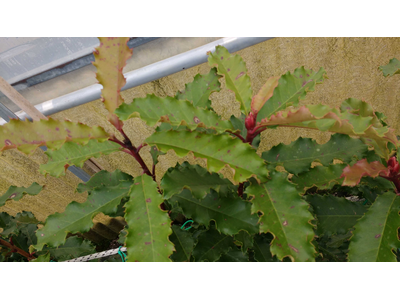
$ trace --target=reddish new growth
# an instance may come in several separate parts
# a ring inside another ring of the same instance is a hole
[[[393,182],[396,187],[396,192],[399,196],[400,194],[400,175],[399,173],[400,169],[400,165],[396,158],[394,156],[390,158],[387,163],[388,167],[385,175],[381,174],[379,176]]]
[[[255,112],[250,112],[248,116],[246,117],[245,121],[245,125],[247,130],[247,134],[245,142],[251,144],[256,136],[266,129],[265,127],[261,128],[260,126],[256,126],[257,113]]]

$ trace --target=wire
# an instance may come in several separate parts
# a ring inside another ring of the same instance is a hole
[[[124,259],[123,260],[124,262],[126,258],[126,254],[122,252],[126,252],[127,251],[126,247],[124,247],[120,246],[119,248],[107,250],[102,252],[96,253],[89,255],[65,261],[62,262],[84,262],[100,258],[105,257],[106,257],[118,254],[122,257],[121,258],[123,257],[122,254],[124,255]]]

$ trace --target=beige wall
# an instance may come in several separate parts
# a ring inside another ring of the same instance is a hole
[[[303,104],[313,104],[320,103],[336,106],[349,97],[363,99],[371,103],[374,109],[387,115],[389,124],[400,134],[400,107],[399,102],[400,76],[384,78],[378,67],[388,63],[389,59],[396,57],[400,58],[400,38],[276,38],[238,52],[246,62],[252,83],[254,94],[270,76],[281,75],[300,66],[317,70],[322,66],[326,69],[328,77],[323,84],[317,85],[316,90],[308,95]],[[36,181],[46,187],[38,196],[27,196],[20,202],[10,202],[0,210],[15,214],[22,210],[32,211],[40,220],[44,220],[50,214],[63,211],[68,203],[72,201],[83,202],[87,195],[74,193],[75,188],[80,180],[69,172],[65,177],[58,178],[46,177],[39,174],[38,167],[48,159],[39,148],[31,158],[12,150],[6,151],[0,154],[0,194],[4,193],[10,185],[27,186]],[[122,94],[126,102],[131,102],[134,97],[143,97],[148,93],[153,93],[159,96],[174,96],[176,91],[184,89],[185,83],[190,82],[197,73],[205,73],[209,71],[207,63],[123,92]],[[92,102],[51,116],[61,120],[65,118],[87,124],[104,126],[108,132],[116,132],[105,118],[107,113],[100,100]],[[280,142],[289,143],[301,136],[313,137],[320,143],[328,141],[329,134],[310,130],[282,128],[275,130],[270,130],[263,133],[260,151],[266,150]],[[141,173],[135,160],[125,153],[115,153],[96,160],[105,170],[112,171],[118,168],[134,176]],[[224,90],[218,94],[214,93],[211,98],[214,109],[226,119],[232,114],[239,115],[239,105],[235,101],[232,92]],[[132,139],[136,146],[154,131],[137,118],[126,121],[127,133]],[[169,153],[161,159],[157,169],[158,181],[167,169],[183,159],[177,159],[173,153]],[[147,146],[140,152],[147,163],[152,164]],[[189,162],[194,162],[193,158],[189,157]]]

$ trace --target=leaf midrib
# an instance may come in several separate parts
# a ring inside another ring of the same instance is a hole
[[[221,63],[217,63],[218,67],[218,72],[220,68],[222,72],[224,73],[219,75],[225,75],[226,80],[229,79],[230,85],[234,88],[228,88],[234,92],[236,97],[235,98],[241,103],[241,107],[243,107],[246,116],[248,113],[248,111],[246,107],[242,96],[233,81],[232,78],[226,68],[222,61],[215,56],[214,57]],[[247,69],[245,73],[243,76],[248,76],[247,71]],[[235,56],[231,56],[232,58]]]
[[[251,226],[256,226],[252,224],[242,220],[234,217],[234,216],[229,215],[225,213],[222,213],[222,211],[219,211],[209,207],[202,205],[198,202],[191,201],[191,199],[186,198],[179,195],[176,195],[176,197],[187,200],[189,202],[195,204],[199,206],[220,214],[224,216],[230,217],[231,218],[242,223],[243,223],[247,224]],[[214,219],[209,218],[212,220]],[[216,221],[215,219],[214,221]]]
[[[221,239],[210,248],[205,252],[203,252],[203,254],[200,258],[200,260],[203,259],[204,256],[212,250],[216,250],[214,248],[224,240],[230,236],[224,235],[222,239]],[[221,253],[219,257],[221,257],[223,253]],[[228,250],[229,252],[229,249]]]
[[[268,162],[271,164],[285,163],[290,162],[300,162],[305,160],[309,160],[313,158],[314,158],[313,162],[319,158],[315,158],[312,156],[307,156],[309,157],[305,157],[298,159],[294,159],[280,160],[277,162]],[[345,151],[346,150],[342,150],[340,151],[330,152],[326,157],[324,153],[324,158],[327,157],[331,156],[336,155],[341,152]],[[335,157],[332,159],[340,159],[340,157],[336,158]],[[361,149],[361,146],[363,147],[366,145],[361,145],[360,146]],[[358,151],[357,149],[356,152]]]
[[[294,251],[288,246],[289,244],[287,238],[286,233],[279,219],[278,213],[276,208],[274,204],[273,203],[272,198],[265,184],[262,185],[262,186],[266,192],[268,196],[268,198],[273,208],[273,210],[276,216],[276,219],[279,221],[277,222],[281,228],[282,232],[284,233],[283,235],[286,242],[286,245],[290,252],[291,253]],[[276,240],[276,238],[274,238],[275,244],[277,243]],[[272,233],[271,229],[270,228],[269,232]],[[271,253],[272,255],[272,250]]]
[[[116,200],[116,199],[124,197],[125,194],[127,195],[129,193],[129,189],[127,189],[126,193],[123,194],[110,200],[102,205],[97,207],[95,210],[93,210],[89,213],[71,223],[70,223],[63,227],[58,230],[57,233],[59,233],[62,229],[66,229],[73,224],[75,224],[85,218],[90,214],[92,214],[91,221],[92,221],[95,216],[93,216],[93,213],[99,213],[102,211],[97,211],[100,209],[109,204],[111,204],[109,203]],[[83,202],[82,204],[85,203],[87,202]],[[89,199],[85,200],[88,201],[88,200]],[[82,203],[78,203],[80,204]],[[46,244],[45,242],[44,244]]]
[[[398,195],[394,194],[394,198],[391,201],[391,203],[387,211],[387,212],[383,228],[381,237],[380,238],[379,244],[376,256],[375,261],[378,261],[378,258],[381,247],[382,242],[383,238],[387,223],[387,221],[391,211],[391,209],[395,201],[395,199],[397,196]],[[397,236],[397,231],[396,234]]]
[[[302,90],[305,90],[305,87],[309,84],[307,83],[303,88],[303,86],[299,89],[297,89],[295,93],[287,98],[286,102],[282,103],[282,105],[278,106],[274,111],[269,114],[267,114],[267,118],[271,117],[272,115],[278,111],[283,110],[280,108],[285,107],[282,109],[285,109],[288,102],[295,97],[298,92]],[[315,78],[311,78],[314,77],[315,77],[316,73],[317,75],[319,71],[312,74],[313,75],[309,78],[313,79],[314,83],[316,83]],[[282,98],[281,93],[279,98]],[[293,74],[289,74],[293,76],[295,75]],[[280,94],[280,89],[278,91]],[[300,95],[299,96],[300,98]]]
[[[55,167],[58,167],[60,164],[64,166],[63,164],[67,163],[71,163],[74,165],[78,165],[82,163],[92,157],[98,157],[97,154],[101,154],[106,155],[113,153],[107,153],[105,152],[111,151],[115,152],[120,150],[118,149],[114,149],[116,150],[109,149],[111,150],[107,150],[97,151],[93,153],[90,153],[87,155],[78,156],[70,159],[56,160],[52,159],[48,161],[49,162],[43,165],[42,164],[44,170],[46,171]]]
[[[204,158],[211,161],[214,160],[220,162],[221,162],[225,165],[229,165],[237,167],[238,170],[241,170],[246,172],[250,172],[250,171],[239,166],[230,162],[223,162],[217,158],[212,157],[208,155],[197,151],[192,149],[188,149],[182,146],[179,146],[168,144],[165,142],[151,142],[158,145],[164,145],[171,148],[171,149],[178,148],[176,149],[181,149],[188,152],[197,153],[199,154]],[[253,173],[252,170],[251,173]]]
[[[149,209],[148,204],[146,201],[147,197],[146,195],[145,188],[144,175],[142,175],[141,179],[142,183],[141,185],[144,197],[143,199],[145,203],[146,207],[147,214],[149,226],[149,229],[150,233],[152,250],[153,262],[157,260],[155,260],[155,255],[154,244],[153,233],[150,218],[150,213]]]
[[[152,106],[147,104],[146,101],[134,102],[125,106],[128,107],[132,107],[133,111],[129,113],[129,117],[126,119],[130,119],[133,114],[138,113],[141,117],[147,123],[146,119],[153,124],[160,122],[171,124],[173,126],[182,126],[198,128],[202,123],[205,128],[214,129],[220,132],[223,132],[227,130],[234,130],[233,126],[229,127],[230,121],[220,119],[218,115],[214,111],[199,107],[195,107],[193,103],[188,100],[179,100],[175,98],[166,97],[169,103],[177,102],[177,104],[185,110],[188,109],[190,113],[196,116],[197,112],[204,112],[207,119],[207,121],[211,123],[215,121],[222,126],[216,125],[211,125],[209,126],[203,122],[196,124],[191,122],[190,118],[184,119],[180,119],[174,116],[173,119],[168,117],[168,121],[162,121],[161,118],[165,116],[175,112],[176,110],[172,109],[167,105],[163,104],[159,104],[160,106],[163,105],[163,109],[168,113],[162,115]],[[136,110],[135,105],[140,105],[140,108]],[[184,121],[187,125],[182,124]],[[183,105],[188,105],[184,108]],[[209,120],[213,118],[216,120]],[[146,100],[148,98],[143,98]],[[161,99],[157,99],[157,101]]]
[[[190,260],[190,258],[191,254],[188,254],[185,249],[181,240],[179,237],[179,235],[175,233],[175,235],[182,249],[185,254],[186,257],[189,262]]]

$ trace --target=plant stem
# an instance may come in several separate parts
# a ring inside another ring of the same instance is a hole
[[[241,135],[238,133],[233,132],[229,130],[226,131],[238,137],[239,138],[244,142],[246,142],[245,138]]]
[[[154,181],[156,182],[156,178],[155,175],[156,177],[155,172],[155,165],[153,162],[152,173],[153,175],[152,176]]]
[[[242,181],[241,183],[239,183],[238,191],[238,195],[242,198],[243,198],[244,184]]]
[[[392,183],[393,182],[395,184],[397,192],[397,194],[400,194],[400,181],[398,177],[393,177]]]
[[[394,183],[394,184],[396,188],[396,192],[399,196],[400,194],[400,180],[399,175],[394,176],[390,177],[385,176],[381,175],[379,176],[383,178],[384,178]]]
[[[127,153],[133,156],[143,169],[144,173],[150,176],[155,180],[154,176],[153,175],[150,171],[145,163],[141,157],[137,148],[132,144],[130,140],[123,131],[121,128],[121,132],[125,138],[124,142],[119,141],[116,137],[110,138],[109,140],[116,143],[120,145],[124,148],[123,152]]]
[[[7,247],[8,248],[13,252],[16,252],[21,255],[25,257],[29,260],[35,259],[35,257],[34,256],[19,248],[6,241],[2,239],[0,239],[0,244]]]

